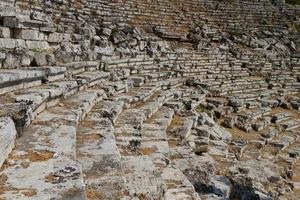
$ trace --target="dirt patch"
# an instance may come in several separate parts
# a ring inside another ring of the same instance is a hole
[[[94,189],[90,188],[88,188],[87,191],[87,196],[88,200],[95,200],[104,199],[104,195],[100,192]]]
[[[175,127],[181,126],[183,124],[183,120],[180,116],[176,115],[173,117],[173,118],[171,123],[169,127],[168,125],[167,132],[167,134],[170,134],[171,130]]]
[[[28,189],[30,190],[21,192],[24,196],[29,197],[35,196],[37,193],[35,189]]]
[[[22,162],[21,165],[24,169],[28,168],[30,165],[30,163],[28,162]]]
[[[226,130],[232,134],[233,139],[236,139],[249,140],[247,141],[252,140],[256,140],[260,138],[259,132],[256,132],[252,130],[249,132],[247,132],[243,131],[236,127],[230,129],[229,128],[225,128]]]
[[[81,145],[77,145],[77,149],[78,148],[76,152],[77,159],[78,158],[87,157],[91,157],[95,155],[85,152],[83,152],[79,150],[80,146]]]
[[[14,165],[10,163],[9,163],[7,159],[3,164],[0,171],[3,171],[8,168]]]
[[[48,175],[45,177],[46,182],[51,182],[55,180],[56,178],[52,173]]]
[[[294,173],[293,178],[292,176],[292,181],[296,182],[300,182],[300,160],[298,159],[295,163],[292,168],[292,170]],[[300,194],[300,191],[299,192]]]
[[[36,189],[28,188],[19,188],[9,187],[5,185],[5,181],[6,182],[8,178],[7,175],[3,174],[2,174],[0,176],[0,196],[2,193],[3,195],[5,191],[9,191],[20,192],[20,190],[22,194],[27,197],[31,197],[36,195],[37,194]],[[2,200],[2,198],[0,198],[0,200]]]
[[[178,140],[174,139],[169,139],[168,142],[168,144],[170,148],[174,148],[179,145],[180,142]]]
[[[140,149],[140,153],[144,155],[149,155],[154,153],[158,150],[157,147],[147,147]]]
[[[101,134],[97,133],[93,133],[91,134],[82,135],[80,134],[81,135],[78,134],[76,139],[78,140],[76,141],[96,141],[100,140],[103,136]]]
[[[23,160],[27,159],[31,161],[32,162],[41,162],[46,161],[54,157],[54,152],[48,151],[47,150],[43,151],[35,151],[29,150],[26,155],[12,155],[12,159],[19,160]]]
[[[79,127],[86,127],[90,128],[96,125],[97,125],[98,122],[96,121],[87,120],[83,120],[80,124]]]
[[[62,197],[62,199],[78,199],[78,196],[82,196],[79,194],[83,192],[81,189],[74,187],[71,188],[65,192],[64,193]]]

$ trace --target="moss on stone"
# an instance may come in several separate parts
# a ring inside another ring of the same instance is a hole
[[[300,0],[286,0],[286,3],[292,5],[300,5]]]

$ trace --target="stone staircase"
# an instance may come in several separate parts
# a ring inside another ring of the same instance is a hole
[[[1,102],[1,154],[1,187],[0,197],[6,199],[130,199],[206,199],[229,196],[232,186],[225,172],[218,171],[221,163],[238,163],[247,158],[256,159],[263,158],[272,162],[269,152],[275,146],[279,148],[277,159],[283,163],[287,162],[287,154],[296,156],[298,139],[295,133],[298,129],[298,121],[288,117],[296,114],[283,116],[272,113],[279,106],[288,105],[288,102],[262,99],[262,95],[255,89],[259,83],[264,88],[266,84],[262,78],[253,76],[242,68],[224,61],[220,62],[194,54],[175,57],[152,59],[139,58],[134,59],[114,60],[103,62],[82,62],[68,63],[54,68],[8,69],[9,78],[3,74]],[[253,134],[246,145],[235,141],[242,133],[236,134],[237,128],[225,130],[215,122],[216,116],[234,119],[234,125],[243,130],[262,129],[261,134]],[[171,70],[179,65],[189,69],[199,69],[202,74]],[[276,122],[275,128],[285,133],[268,136],[266,131],[274,125],[270,122]],[[232,69],[247,74],[247,78],[242,79],[238,76],[231,76]],[[237,98],[236,96],[246,92],[256,94],[251,98]],[[297,105],[297,98],[289,97],[292,105]],[[214,86],[214,80],[219,80],[223,86]],[[211,67],[215,67],[218,73],[211,73]],[[260,120],[263,117],[270,119],[269,123]],[[223,95],[217,94],[214,88],[218,88]],[[260,190],[262,196],[267,195],[265,190]],[[139,64],[144,70],[137,70]],[[28,72],[25,77],[22,70]],[[235,124],[236,120],[243,122]]]
[[[290,200],[299,199],[300,189],[299,133],[300,129],[299,112],[300,107],[299,22],[299,6],[290,6],[284,1],[254,0],[219,1],[207,0],[157,0],[153,1],[135,0],[96,1],[92,0],[1,0],[0,8],[0,199],[15,200],[83,199],[160,200],[262,199],[267,200],[275,199]]]
[[[3,177],[1,185],[2,192],[1,197],[8,199],[47,199],[51,198],[78,199],[92,198],[97,199],[115,199],[122,196],[146,195],[149,197],[156,193],[157,198],[162,198],[165,178],[169,183],[172,179],[160,177],[158,184],[150,187],[152,193],[141,187],[142,191],[138,191],[134,184],[144,172],[138,165],[135,172],[131,163],[140,163],[135,161],[148,162],[157,167],[148,170],[144,185],[157,179],[155,174],[160,170],[161,174],[165,173],[156,162],[166,162],[165,154],[167,154],[160,142],[153,138],[153,142],[137,132],[147,132],[143,126],[150,126],[157,120],[150,117],[163,109],[162,105],[170,98],[180,98],[181,93],[176,92],[176,89],[167,89],[174,81],[176,86],[182,84],[182,80],[150,82],[135,88],[130,89],[133,85],[124,83],[126,89],[113,97],[102,82],[92,83],[99,79],[94,72],[84,72],[75,76],[88,81],[86,86],[80,86],[72,92],[71,96],[59,96],[62,100],[43,107],[36,103],[40,112],[36,112],[28,128],[24,128],[22,135],[16,142],[14,149],[2,167],[1,177]],[[9,118],[3,118],[2,134],[6,137],[10,130],[15,131],[10,133],[13,137],[2,155],[3,161],[11,149],[16,133],[13,121]],[[163,124],[157,123],[164,133],[172,118],[172,113],[168,121]],[[122,188],[116,188],[114,192],[107,194],[108,190],[115,182]],[[176,192],[175,185],[169,195],[182,195],[181,190]],[[40,91],[45,85],[30,87]],[[166,136],[161,141],[168,148]],[[138,173],[139,169],[141,174],[131,178],[131,173]],[[105,81],[105,76],[98,72],[98,76]],[[126,181],[120,180],[120,174],[125,178],[128,173]],[[162,148],[161,152],[152,152],[154,148],[158,150]],[[158,120],[165,120],[160,118],[160,114],[156,114]],[[146,155],[149,150],[154,157]],[[154,141],[159,142],[153,147],[147,145],[153,145]],[[144,123],[149,118],[149,125]],[[25,173],[29,176],[19,176]],[[119,84],[114,82],[107,85]],[[180,172],[174,171],[177,175]],[[190,189],[194,188],[189,184]]]

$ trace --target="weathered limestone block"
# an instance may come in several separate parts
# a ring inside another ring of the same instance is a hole
[[[14,28],[18,26],[18,22],[16,18],[6,17],[3,19],[3,25],[6,27]]]
[[[227,117],[226,116],[222,125],[227,128],[233,128],[236,122],[236,117],[230,116]]]
[[[43,34],[42,34],[38,31],[36,30],[24,29],[20,29],[16,31],[15,32],[15,37],[19,39],[30,40],[43,40],[44,38]]]
[[[292,114],[293,113],[276,113],[278,114],[274,114],[271,119],[272,122],[275,123],[288,119]]]
[[[0,49],[14,49],[16,46],[16,41],[13,39],[4,38],[0,38]]]
[[[11,36],[11,29],[10,29],[6,27],[0,27],[0,38],[10,38]]]
[[[112,31],[110,28],[103,28],[101,34],[108,37],[111,35]]]
[[[41,84],[41,80],[45,74],[45,72],[41,70],[1,70],[0,73],[0,85],[1,89],[0,90],[0,94],[2,94],[16,90],[21,89],[22,89]]]
[[[34,60],[36,65],[39,66],[43,66],[47,65],[47,63],[46,54],[40,53],[36,54],[35,53]]]
[[[71,39],[71,35],[69,34],[55,33],[51,33],[48,38],[48,42],[57,43],[70,41]]]
[[[0,10],[0,17],[15,17],[16,15],[16,8],[11,6],[4,6],[2,7],[1,5]]]
[[[5,53],[1,53],[0,51],[0,61],[2,61],[6,58],[6,54]]]
[[[17,47],[21,47],[23,48],[27,47],[25,45],[25,41],[20,39],[16,39],[4,38],[0,38],[0,49],[6,49],[11,50]]]
[[[45,50],[49,49],[49,44],[45,41],[26,41],[26,46],[27,44],[28,49],[33,50]]]
[[[2,117],[1,119],[0,117],[0,168],[14,146],[14,141],[17,135],[16,129],[14,123],[11,118],[6,117]]]

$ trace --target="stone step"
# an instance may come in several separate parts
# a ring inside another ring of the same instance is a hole
[[[4,182],[1,182],[1,187],[3,191],[0,196],[1,198],[10,199],[49,199],[53,198],[64,199],[86,199],[82,174],[81,170],[81,166],[76,163],[76,126],[85,116],[98,101],[100,101],[105,93],[101,90],[87,90],[77,94],[71,98],[64,100],[61,104],[41,113],[34,121],[31,126],[24,131],[24,135],[16,141],[16,147],[11,154],[2,168],[1,173],[1,177],[5,177]]]
[[[44,82],[49,81],[54,81],[59,80],[64,78],[66,73],[68,72],[73,74],[77,74],[82,73],[86,71],[94,71],[99,69],[99,62],[80,62],[76,63],[68,63],[60,66],[30,67],[22,69],[0,69],[0,94],[4,94],[13,91],[25,89],[31,87],[40,85]]]
[[[41,85],[43,77],[45,76],[45,72],[42,70],[11,70],[1,69],[0,72],[0,95],[16,90],[24,89],[30,87],[34,86]]]
[[[300,156],[300,148],[299,143],[298,145],[290,147],[286,148],[284,151],[279,153],[277,157],[278,162],[282,162],[286,163],[289,167],[293,166],[299,158]]]
[[[128,196],[132,198],[135,196],[143,196],[146,198],[153,198],[162,199],[164,194],[165,188],[164,182],[158,169],[158,165],[166,165],[164,153],[168,153],[168,146],[165,135],[165,131],[174,113],[171,109],[162,107],[163,103],[169,99],[174,97],[174,93],[176,93],[176,89],[169,90],[164,90],[153,93],[151,97],[139,104],[122,112],[115,124],[115,135],[118,148],[122,156],[122,165],[124,170],[125,186]]]
[[[136,181],[133,176],[126,175],[126,170],[123,174],[124,169],[128,166],[127,159],[140,159],[137,157],[128,158],[128,156],[122,157],[119,151],[120,149],[116,142],[114,132],[114,125],[117,125],[122,117],[121,111],[125,108],[129,111],[131,106],[136,106],[143,110],[138,102],[145,104],[147,108],[147,104],[152,102],[151,98],[161,89],[163,83],[147,83],[139,88],[135,88],[124,94],[120,94],[114,97],[110,98],[110,100],[97,103],[92,110],[87,116],[85,120],[79,125],[77,136],[77,159],[82,165],[87,191],[87,196],[91,199],[117,199],[126,196],[125,194],[133,195],[132,193],[133,188],[137,189],[139,187],[131,184]],[[146,172],[147,177],[144,181],[149,184],[147,181],[154,180],[152,176],[152,172]],[[137,173],[136,170],[130,174]],[[95,136],[100,139],[95,140]],[[100,164],[101,168],[97,168]],[[160,192],[156,191],[158,195]]]
[[[138,102],[145,101],[147,98],[155,93],[158,90],[149,86],[153,84],[145,84],[143,87],[134,89],[123,95],[118,95],[112,98],[108,101],[103,101],[96,104],[92,110],[87,116],[85,120],[79,125],[77,136],[77,159],[82,165],[87,191],[87,196],[91,199],[117,199],[125,195],[125,184],[124,179],[119,177],[124,176],[121,159],[121,155],[118,150],[113,132],[115,123],[122,110],[126,107],[128,109],[133,106]],[[140,98],[136,98],[140,94],[144,94]],[[131,101],[124,100],[125,97]],[[100,139],[95,140],[95,136]],[[149,90],[150,87],[154,90]],[[96,167],[101,165],[101,168]],[[91,124],[95,124],[92,127]]]
[[[2,109],[0,116],[10,116],[15,122],[18,129],[22,129],[24,125],[28,126],[33,119],[42,111],[55,105],[62,99],[74,94],[77,92],[100,83],[108,78],[109,74],[105,72],[83,72],[81,75],[69,80],[68,79],[57,81],[52,82],[38,86],[12,92],[3,95],[3,99],[0,100],[0,106]],[[23,120],[24,122],[19,125],[18,121]]]
[[[297,128],[300,127],[300,120],[298,119],[288,119],[290,120],[282,121],[279,125],[281,129],[281,130],[285,131],[289,131]]]
[[[279,137],[269,142],[270,144],[271,145],[276,148],[276,151],[279,152],[284,150],[289,146],[300,139],[299,135],[298,135],[294,133],[287,133],[289,134],[279,135]]]
[[[76,146],[77,152],[77,160],[82,167],[87,195],[88,199],[117,199],[121,198],[124,192],[119,187],[123,187],[124,181],[121,163],[121,156],[118,150],[113,132],[113,124],[122,110],[124,105],[123,101],[103,101],[96,104],[87,116],[85,120],[80,123],[77,130]]]
[[[2,165],[7,157],[14,147],[15,139],[17,137],[17,133],[13,120],[7,117],[4,117],[0,118],[0,169]]]
[[[273,115],[272,116],[271,121],[274,123],[276,123],[286,120],[292,116],[292,113],[284,112],[286,113],[279,112],[281,113],[277,113]]]
[[[141,147],[140,151],[143,155],[147,155],[151,159],[161,176],[163,180],[165,189],[164,196],[165,199],[195,199],[199,198],[195,192],[194,187],[180,170],[173,167],[167,162],[165,162],[170,152],[169,145],[168,145],[166,132],[172,121],[175,111],[172,109],[163,106],[148,120],[142,126]]]
[[[116,128],[115,131],[115,135],[117,139],[118,145],[122,146],[121,150],[127,151],[127,147],[131,141],[135,140],[135,138],[140,136],[141,127],[145,120],[150,117],[162,106],[164,102],[173,97],[176,92],[175,90],[164,90],[166,91],[161,91],[153,93],[151,97],[146,100],[146,101],[139,104],[132,108],[125,110],[120,116],[115,124]]]
[[[181,170],[174,168],[170,167],[165,169],[164,170],[162,174],[163,179],[166,185],[166,192],[164,198],[167,200],[171,200],[175,199],[182,200],[200,200],[199,196],[195,191],[194,185],[191,183],[181,171]]]

